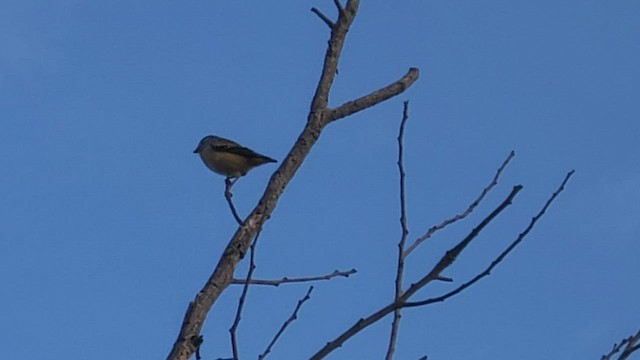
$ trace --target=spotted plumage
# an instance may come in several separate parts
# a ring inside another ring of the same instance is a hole
[[[194,153],[198,153],[206,166],[211,170],[228,178],[238,178],[245,175],[254,167],[277,161],[264,155],[258,153],[231,140],[216,136],[210,135],[202,139],[194,151]]]

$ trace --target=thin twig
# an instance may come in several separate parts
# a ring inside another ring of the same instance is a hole
[[[300,309],[305,302],[310,299],[310,296],[314,286],[310,286],[306,294],[303,298],[299,300],[292,314],[283,324],[279,330],[273,338],[265,350],[258,358],[260,360],[264,359],[271,351],[272,348],[279,338],[290,324],[297,319],[297,315]]]
[[[250,284],[251,277],[255,269],[255,250],[256,246],[260,233],[259,231],[255,238],[250,247],[250,263],[242,293],[239,299],[236,313],[234,321],[232,326],[229,330],[231,336],[231,340],[233,356],[234,360],[239,360],[237,341],[237,335],[236,331],[238,326],[241,319],[241,315]]]
[[[600,360],[612,360],[614,355],[625,347],[620,355],[617,360],[624,360],[628,358],[632,353],[640,349],[640,344],[636,345],[640,340],[640,329],[636,334],[624,339],[618,344],[614,344],[612,350],[607,354],[602,356]]]
[[[332,28],[336,25],[331,20],[318,9],[312,6],[311,11],[314,13],[323,21],[328,25],[330,29],[334,29]]]
[[[437,279],[440,273],[454,262],[457,257],[466,247],[479,233],[486,226],[511,203],[513,199],[522,188],[522,186],[516,185],[506,199],[474,229],[473,229],[469,235],[454,247],[447,251],[433,269],[417,283],[411,285],[409,289],[398,299],[365,318],[361,318],[353,325],[335,339],[329,342],[310,358],[310,360],[321,360],[353,336],[403,305],[411,296],[431,281]]]
[[[332,273],[325,275],[309,277],[302,277],[294,278],[284,277],[280,279],[271,280],[265,279],[251,279],[250,282],[251,285],[267,285],[276,287],[282,284],[299,283],[317,281],[325,280],[329,280],[336,277],[348,277],[358,272],[356,269],[349,269],[351,270],[344,271],[334,270]],[[233,278],[230,284],[245,284],[247,279],[237,279]]]
[[[411,253],[416,247],[429,238],[437,231],[442,229],[451,224],[463,219],[473,212],[473,211],[490,191],[497,185],[499,178],[503,171],[515,155],[515,151],[511,151],[507,158],[506,158],[498,169],[490,184],[482,190],[481,194],[473,201],[465,211],[451,218],[445,220],[439,224],[433,226],[423,235],[414,241],[406,250],[404,254],[405,257]]]
[[[397,164],[399,172],[400,214],[401,236],[398,245],[398,259],[395,283],[395,291],[394,300],[398,301],[402,295],[402,284],[404,269],[404,246],[409,232],[407,224],[405,185],[405,179],[406,175],[404,170],[403,157],[404,152],[403,141],[405,126],[408,119],[408,101],[403,102],[403,114],[397,139],[398,145],[398,159]],[[392,359],[395,348],[401,315],[401,309],[397,307],[394,311],[389,342],[385,359],[390,360]]]
[[[242,220],[238,214],[236,209],[232,201],[232,197],[233,195],[231,192],[231,187],[233,186],[234,182],[232,182],[229,178],[225,178],[225,198],[231,210],[232,214],[239,225],[243,226],[243,222]]]
[[[455,246],[447,251],[443,257],[438,262],[431,271],[417,282],[409,287],[402,297],[402,302],[406,302],[414,293],[439,276],[441,272],[451,265],[462,252],[496,216],[500,214],[507,206],[511,205],[514,198],[522,189],[522,185],[515,185],[508,197],[490,214],[461,241]]]
[[[575,171],[573,170],[567,174],[559,187],[547,201],[540,211],[533,217],[529,224],[507,248],[483,271],[470,280],[451,291],[441,296],[420,301],[412,302],[406,302],[402,307],[415,307],[443,301],[461,292],[475,283],[484,277],[488,276],[495,267],[502,262],[511,251],[518,245],[519,245],[532,229],[538,220],[543,216],[550,205],[559,194],[563,191],[566,184]]]

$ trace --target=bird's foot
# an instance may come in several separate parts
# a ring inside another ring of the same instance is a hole
[[[231,178],[227,177],[225,180],[225,197],[230,198],[234,195],[231,193],[231,189],[232,187],[238,179],[239,178],[235,178],[232,180]]]

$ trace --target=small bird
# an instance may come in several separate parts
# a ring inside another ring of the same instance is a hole
[[[228,182],[235,177],[234,183],[239,177],[246,175],[252,168],[268,163],[274,163],[278,161],[260,154],[233,141],[217,136],[210,135],[204,137],[193,152],[198,153],[206,166],[212,171],[221,175],[226,176]]]

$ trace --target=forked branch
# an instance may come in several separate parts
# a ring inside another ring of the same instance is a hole
[[[356,107],[339,116],[328,116],[331,111],[328,107],[330,89],[335,77],[339,59],[348,30],[355,18],[359,4],[359,0],[348,0],[343,7],[338,1],[339,15],[333,26],[324,59],[321,75],[317,85],[305,126],[294,145],[270,179],[262,196],[255,207],[238,228],[229,242],[208,280],[188,306],[179,333],[167,358],[169,360],[186,360],[194,354],[196,347],[192,339],[199,338],[202,327],[209,311],[220,295],[230,284],[236,266],[245,255],[253,239],[274,210],[281,195],[314,145],[323,129],[329,122],[357,111],[368,108],[384,100],[401,93],[409,87],[417,78],[418,73],[417,69],[409,72],[414,74],[411,79],[390,88],[383,93],[359,99]]]
[[[473,212],[473,211],[481,202],[488,193],[496,186],[503,171],[515,155],[515,151],[511,151],[507,158],[506,158],[498,169],[495,175],[489,185],[483,189],[479,196],[473,201],[465,211],[450,218],[445,220],[442,222],[429,228],[427,232],[412,243],[406,250],[404,254],[406,256],[410,254],[415,248],[428,239],[436,232],[458,221],[463,219]]]
[[[639,350],[640,350],[640,329],[636,334],[624,339],[618,344],[614,344],[612,350],[607,354],[602,356],[600,360],[612,360],[615,358],[613,356],[619,352],[622,351],[616,360],[624,360],[628,359],[631,354]]]
[[[318,360],[322,359],[334,350],[342,345],[347,340],[367,327],[378,321],[390,313],[402,307],[403,303],[407,301],[412,295],[431,281],[436,279],[441,272],[454,262],[457,257],[485,226],[511,203],[516,194],[520,191],[521,187],[517,185],[505,200],[464,239],[453,248],[446,252],[435,267],[417,283],[411,285],[409,289],[398,299],[367,317],[359,320],[351,327],[335,339],[327,344],[309,359],[314,360]]]
[[[483,278],[489,275],[494,268],[503,261],[506,257],[528,234],[533,228],[536,223],[544,214],[555,198],[563,191],[566,184],[575,171],[571,170],[565,177],[559,188],[557,189],[547,201],[541,210],[532,219],[529,224],[507,248],[497,257],[492,262],[485,270],[478,274],[470,280],[462,284],[453,290],[441,296],[420,301],[412,302],[406,302],[402,307],[413,307],[427,305],[432,303],[441,302],[461,292]]]
[[[324,358],[334,350],[340,347],[349,339],[364,329],[380,320],[397,309],[411,305],[408,301],[416,292],[425,286],[430,282],[437,279],[440,273],[454,262],[457,257],[478,234],[485,227],[501,212],[510,204],[515,196],[522,188],[519,184],[512,189],[508,197],[490,214],[466,237],[455,246],[447,251],[429,273],[422,278],[417,282],[409,287],[399,299],[385,306],[369,316],[360,319],[353,325],[335,339],[329,342],[310,358],[312,360],[319,360]],[[506,251],[501,254],[494,263],[490,266],[489,271],[499,264],[509,253],[513,248],[519,244],[530,231],[541,216],[542,217],[550,205],[563,190],[574,171],[570,171],[567,175],[559,187],[547,201],[538,214],[534,217],[532,221],[519,236],[517,240],[508,247]],[[458,293],[464,289],[461,289],[455,293]],[[465,287],[465,288],[474,283],[475,281]]]

